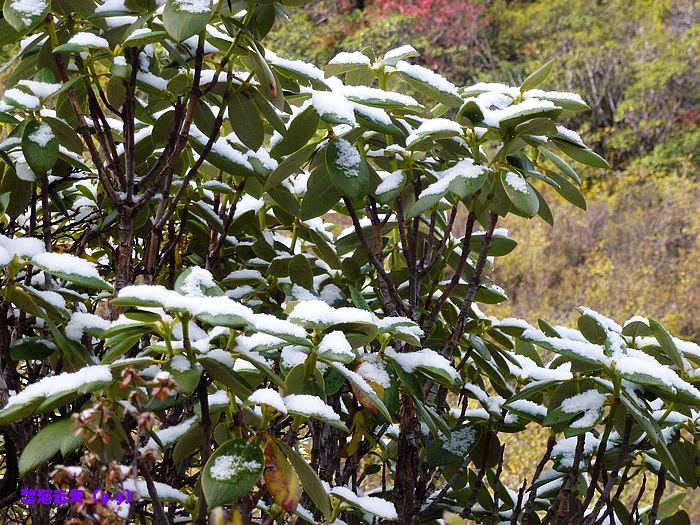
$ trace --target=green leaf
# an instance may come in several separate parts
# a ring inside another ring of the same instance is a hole
[[[567,176],[574,180],[577,184],[581,185],[581,180],[577,173],[569,166],[569,164],[560,157],[543,146],[538,146],[538,150],[542,153],[561,171]]]
[[[609,165],[606,160],[589,148],[583,148],[572,144],[566,141],[557,139],[550,139],[557,147],[571,158],[589,166],[599,168],[608,169]]]
[[[198,386],[201,374],[200,368],[191,363],[184,355],[177,355],[167,362],[163,369],[171,374],[173,379],[176,384],[176,389],[185,396],[190,396]]]
[[[50,10],[51,4],[50,0],[39,0],[35,2],[29,2],[22,0],[5,0],[3,8],[3,14],[4,18],[10,26],[18,32],[23,33],[35,27],[44,21]]]
[[[392,418],[387,408],[371,388],[367,389],[368,384],[365,382],[360,380],[362,377],[355,373],[351,373],[348,369],[341,365],[337,365],[333,364],[334,368],[347,378],[376,408],[378,411],[385,419],[388,423],[392,423]]]
[[[528,90],[533,89],[540,85],[548,78],[551,73],[553,66],[554,61],[550,60],[526,78],[523,82],[520,88],[521,94]]]
[[[534,190],[526,180],[521,176],[512,172],[501,173],[501,182],[506,194],[513,205],[526,215],[530,217],[534,216],[537,212],[539,208],[539,200]]]
[[[341,269],[341,262],[336,251],[322,235],[311,228],[308,233],[314,245],[313,249],[319,257],[333,268],[337,269]]]
[[[14,342],[10,347],[10,356],[14,361],[25,360],[44,359],[53,353],[56,349],[56,345],[51,341],[41,337],[32,336],[30,337],[24,337]]]
[[[437,205],[447,194],[447,190],[439,193],[426,195],[412,202],[407,208],[405,212],[406,218],[409,219],[414,218]]]
[[[564,177],[556,172],[547,169],[547,174],[552,180],[558,184],[558,186],[553,186],[556,191],[566,200],[584,211],[587,207],[585,198],[581,191]]]
[[[330,179],[341,194],[353,200],[361,199],[368,193],[370,179],[369,168],[366,162],[355,146],[345,139],[330,140],[326,149],[325,156],[326,165]]]
[[[669,359],[677,366],[679,370],[684,370],[685,368],[681,354],[671,336],[664,326],[655,320],[650,318],[649,321],[649,327],[657,340]]]
[[[24,476],[51,459],[56,453],[61,452],[64,456],[78,448],[83,441],[81,437],[73,434],[74,422],[71,417],[67,417],[49,424],[40,430],[31,440],[23,450],[19,460],[19,471],[21,476]]]
[[[289,265],[289,275],[292,282],[308,290],[313,292],[314,288],[313,283],[313,270],[309,261],[305,255],[301,254],[298,254],[291,258]]]
[[[439,102],[451,108],[460,108],[463,103],[463,99],[459,96],[450,91],[441,88],[434,83],[426,81],[422,75],[414,72],[413,68],[406,70],[398,70],[406,82],[418,91]]]
[[[622,402],[632,414],[637,422],[642,426],[655,449],[657,455],[662,464],[677,477],[681,477],[672,455],[668,449],[657,422],[652,416],[648,408],[640,405],[623,388],[620,398]]]
[[[283,161],[279,163],[277,169],[270,174],[265,184],[265,189],[268,190],[280,184],[291,175],[299,172],[301,167],[307,162],[318,144],[311,143],[286,157]]]
[[[165,6],[162,17],[164,26],[167,32],[177,41],[182,41],[200,33],[206,26],[211,16],[212,12],[211,0],[198,0],[194,2],[190,0],[167,0]]]
[[[201,484],[207,503],[211,508],[219,506],[231,504],[249,492],[261,477],[264,467],[264,460],[263,453],[259,445],[240,439],[225,442],[210,456],[203,470]]]
[[[315,471],[310,467],[309,463],[288,445],[281,440],[275,439],[275,442],[290,462],[300,479],[304,491],[324,515],[330,520],[332,514],[329,497]]]
[[[243,92],[237,92],[232,94],[228,107],[229,120],[234,132],[243,143],[253,151],[257,151],[262,145],[265,137],[263,123],[259,113],[257,107],[252,98]]]
[[[272,148],[271,152],[272,156],[278,158],[281,156],[288,155],[299,150],[307,144],[315,134],[318,128],[319,122],[319,118],[313,107],[310,106],[300,113],[290,122],[287,134],[281,141]]]
[[[300,219],[306,220],[319,217],[330,210],[333,206],[337,205],[341,198],[341,194],[332,182],[325,164],[321,164],[312,171],[307,183],[307,189],[300,210]]]
[[[26,124],[22,138],[22,148],[26,161],[35,174],[42,176],[52,169],[58,160],[59,154],[59,143],[49,123],[32,120]]]
[[[61,120],[56,118],[46,116],[42,118],[52,129],[61,145],[75,153],[82,154],[84,148],[82,139],[80,137],[68,124]]]

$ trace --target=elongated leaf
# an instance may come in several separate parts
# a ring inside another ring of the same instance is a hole
[[[655,320],[653,319],[649,319],[649,326],[652,332],[669,359],[677,366],[679,370],[684,370],[684,366],[683,359],[678,348],[673,339],[665,327]]]
[[[261,448],[257,444],[249,443],[242,439],[226,441],[210,456],[204,468],[201,479],[202,487],[208,506],[213,507],[231,504],[244,495],[256,484],[263,472],[265,462]]]
[[[526,215],[530,217],[534,216],[537,212],[539,208],[539,200],[534,190],[530,185],[523,177],[512,172],[501,173],[501,181],[506,194],[515,207]]]
[[[233,94],[229,102],[228,111],[229,118],[233,130],[241,141],[253,151],[257,151],[262,146],[264,139],[264,129],[262,121],[256,105],[251,98],[243,92],[238,92]]]
[[[370,180],[369,169],[366,162],[355,146],[345,139],[329,141],[325,155],[327,169],[331,180],[338,190],[345,196],[353,200],[358,200],[368,193]]]
[[[73,433],[74,422],[69,416],[60,420],[54,422],[46,426],[35,435],[23,450],[19,462],[19,467],[20,475],[24,476],[49,460],[60,451],[64,456],[79,447],[83,440],[78,436]]]
[[[18,32],[23,33],[39,25],[46,17],[49,12],[51,2],[48,0],[38,0],[34,2],[30,2],[23,0],[5,0],[3,8],[3,14],[4,18],[10,26]]]
[[[300,479],[304,491],[324,515],[329,519],[331,515],[331,507],[329,497],[315,471],[310,467],[309,463],[283,441],[275,439],[275,442],[289,460]]]
[[[206,26],[212,13],[212,9],[211,0],[167,0],[165,6],[163,13],[163,23],[167,32],[177,41],[183,41],[201,32]]]
[[[272,496],[275,502],[287,513],[294,513],[299,503],[301,496],[301,487],[298,474],[292,467],[291,463],[277,444],[273,439],[267,436],[267,442],[264,449],[265,464],[264,477],[266,487]]]
[[[27,124],[24,130],[22,141],[22,148],[26,161],[29,165],[34,173],[41,176],[51,170],[56,163],[59,157],[59,143],[54,133],[52,128],[48,123],[31,120]]]
[[[550,60],[526,78],[521,85],[520,90],[522,92],[535,88],[544,82],[548,77],[551,73],[553,66],[553,62],[554,61]]]

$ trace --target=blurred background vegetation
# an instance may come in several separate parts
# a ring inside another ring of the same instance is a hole
[[[575,166],[582,175],[589,209],[585,212],[557,199],[551,199],[556,225],[555,229],[541,221],[527,226],[516,218],[507,219],[510,235],[520,243],[517,251],[497,263],[495,279],[511,297],[507,303],[488,309],[488,313],[502,317],[512,315],[534,322],[541,317],[558,324],[572,324],[575,306],[584,304],[622,322],[635,313],[656,318],[682,337],[700,342],[700,123],[700,14],[694,0],[492,0],[337,0],[316,0],[278,31],[269,45],[281,55],[323,63],[339,52],[371,46],[378,51],[410,43],[422,53],[421,61],[458,83],[501,82],[516,85],[548,59],[556,59],[555,73],[545,88],[578,92],[589,102],[593,110],[568,125],[580,131],[584,141],[609,160],[610,171]],[[546,437],[534,435],[524,442],[510,442],[506,468],[515,487],[532,471]],[[684,504],[694,523],[700,523],[700,494],[695,493]],[[649,480],[646,492],[650,501],[656,480]],[[626,496],[634,498],[638,483],[632,483]]]

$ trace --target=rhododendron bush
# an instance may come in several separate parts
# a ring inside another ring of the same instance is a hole
[[[12,523],[437,523],[689,523],[685,511],[676,511],[683,489],[698,485],[697,381],[700,347],[674,337],[654,319],[635,317],[622,324],[581,306],[577,329],[490,315],[491,306],[508,298],[490,278],[492,268],[518,245],[498,223],[507,215],[554,223],[547,201],[559,197],[585,209],[575,162],[602,169],[608,164],[565,125],[565,119],[590,108],[577,94],[546,90],[552,63],[545,64],[517,86],[488,83],[460,87],[425,67],[410,44],[396,49],[339,52],[324,68],[279,56],[264,46],[265,35],[303,1],[232,2],[203,0],[6,1],[0,26],[2,43],[19,42],[0,107],[2,168],[0,182],[0,428],[2,448],[0,507]],[[508,486],[502,477],[506,437],[529,429],[546,428],[545,453],[519,485]],[[87,496],[82,504],[23,505],[22,488],[81,489]],[[130,504],[91,500],[96,489],[135,494]],[[643,479],[635,506],[620,505],[620,495],[631,482]],[[639,507],[644,491],[653,491],[653,505]]]

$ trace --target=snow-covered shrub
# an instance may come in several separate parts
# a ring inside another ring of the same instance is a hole
[[[490,317],[477,307],[507,300],[506,293],[487,277],[495,259],[513,251],[517,244],[497,223],[507,213],[554,222],[541,190],[547,186],[577,206],[585,207],[577,174],[561,155],[601,169],[607,163],[558,121],[588,108],[578,95],[540,90],[553,66],[547,63],[516,88],[494,83],[459,87],[422,66],[412,47],[342,52],[324,68],[279,57],[260,41],[297,1],[249,3],[201,0],[66,2],[6,0],[2,41],[22,39],[0,110],[7,137],[2,143],[0,264],[3,294],[0,316],[0,420],[5,458],[1,506],[21,520],[85,523],[216,521],[271,523],[296,519],[316,523],[429,522],[467,519],[490,523],[592,523],[602,519],[651,522],[672,515],[678,496],[662,501],[665,484],[696,487],[697,345],[676,339],[652,319],[632,318],[624,326],[582,307],[578,329]],[[545,455],[519,487],[502,482],[503,434],[524,432],[529,424],[551,429]],[[131,505],[21,506],[20,487],[46,487],[137,492]],[[651,507],[628,509],[618,503],[628,481],[651,473],[660,480]],[[683,512],[668,518],[682,524]]]

